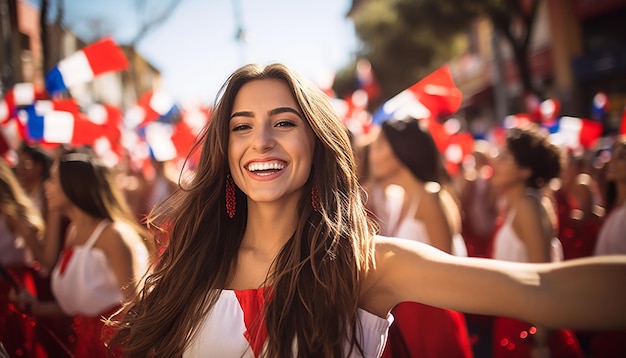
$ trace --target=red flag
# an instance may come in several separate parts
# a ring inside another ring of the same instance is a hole
[[[449,65],[445,65],[427,76],[408,89],[415,94],[423,105],[431,111],[432,118],[436,118],[450,115],[456,112],[460,107],[462,100],[462,93],[456,86],[452,77]]]
[[[372,117],[373,122],[379,124],[387,120],[402,119],[409,117],[420,119],[430,118],[437,119],[450,115],[456,112],[460,107],[462,99],[462,93],[456,86],[451,75],[450,69],[448,65],[444,65],[418,82],[398,94],[385,102],[377,112]]]

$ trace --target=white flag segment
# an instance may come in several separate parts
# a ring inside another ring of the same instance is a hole
[[[58,69],[62,76],[65,84],[68,89],[76,85],[92,81],[94,77],[94,73],[84,52],[82,51],[78,51],[59,62]]]
[[[73,113],[61,111],[50,111],[43,116],[43,141],[50,143],[71,143],[74,133],[74,124],[75,122]]]
[[[152,152],[153,157],[158,161],[165,161],[175,159],[178,153],[174,144],[172,141],[173,130],[172,126],[166,123],[152,122],[145,126],[145,138]]]
[[[34,103],[35,99],[35,89],[33,83],[17,83],[12,87],[14,102],[16,106],[25,106]]]
[[[26,127],[27,133],[27,137],[31,140],[52,143],[71,143],[74,134],[75,118],[73,113],[65,111],[59,111],[49,108],[46,101],[38,101],[36,105],[32,105],[23,109],[18,112],[18,117]]]

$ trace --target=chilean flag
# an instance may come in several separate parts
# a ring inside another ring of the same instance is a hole
[[[108,37],[91,44],[60,61],[57,66],[47,74],[45,79],[46,89],[50,95],[60,93],[76,85],[90,82],[96,77],[105,73],[118,71],[126,69],[128,65],[128,61],[125,55],[121,49],[111,38]]]
[[[41,100],[46,98],[45,94],[42,89],[36,87],[31,83],[18,83],[6,92],[4,98],[0,99],[0,123],[4,123],[10,119],[16,117],[18,108],[33,104],[37,100]]]
[[[144,126],[152,122],[173,123],[180,120],[181,110],[179,106],[172,97],[165,92],[160,90],[155,90],[144,93],[140,98],[135,106],[129,110],[126,117],[127,125],[132,128],[139,126]]]
[[[196,140],[197,133],[194,133],[193,129],[183,120],[175,124],[156,122],[148,123],[145,127],[141,127],[140,131],[149,146],[152,157],[158,161],[167,161],[186,156],[189,152]],[[196,158],[198,153],[192,153],[192,157]]]
[[[428,118],[436,118],[442,116],[446,116],[454,113],[459,109],[462,99],[462,93],[456,86],[453,79],[448,65],[445,65],[438,69],[410,87],[384,103],[382,107],[373,115],[373,122],[379,124],[384,121],[390,119],[401,119],[408,116],[419,119]]]
[[[593,147],[596,141],[602,136],[603,128],[602,123],[588,119],[565,116],[560,118],[556,131],[551,136],[551,140],[556,144],[564,146],[573,149],[577,149],[581,147],[585,148],[589,148]]]
[[[26,132],[26,138],[31,141],[37,142],[57,144],[88,145],[93,146],[96,139],[102,135],[102,127],[88,120],[86,116],[78,111],[78,106],[74,107],[75,103],[73,100],[64,100],[62,101],[38,101],[33,105],[27,107],[19,112],[20,120],[25,124]]]
[[[101,127],[101,137],[97,139],[94,144],[94,149],[98,155],[104,159],[108,163],[112,165],[117,164],[122,156],[125,152],[122,142],[122,132],[121,127],[123,119],[122,111],[117,107],[107,104],[101,104],[97,103],[89,106],[86,111],[88,120]]]

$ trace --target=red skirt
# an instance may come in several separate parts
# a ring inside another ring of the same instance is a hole
[[[9,293],[13,288],[9,282],[3,278],[0,278],[0,340],[11,357],[27,357],[44,358],[48,356],[38,339],[37,322],[34,318],[21,312],[15,304],[8,299]],[[8,273],[21,286],[34,296],[38,297],[34,283],[34,271],[26,267],[14,267],[8,269]]]
[[[432,358],[440,357],[453,358],[457,357],[464,358],[471,358],[473,355],[464,315],[459,312],[438,308],[414,302],[403,302],[396,306],[392,311],[394,322],[390,328],[386,346],[382,357],[387,358],[409,357]]]
[[[493,341],[493,358],[527,358],[531,357],[531,351],[534,346],[532,336],[533,326],[525,322],[509,318],[501,317],[496,317],[494,322]],[[573,332],[569,330],[554,330],[549,333],[547,344],[552,358],[583,358],[583,353],[577,338]]]
[[[120,308],[116,307],[96,316],[75,316],[72,327],[75,333],[76,340],[74,353],[76,358],[96,358],[121,357],[120,352],[112,351],[109,357],[109,349],[106,344],[112,333],[104,323],[104,319],[107,319]]]

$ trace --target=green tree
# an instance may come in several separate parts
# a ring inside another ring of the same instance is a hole
[[[357,55],[369,59],[380,82],[384,98],[389,98],[415,82],[446,62],[453,59],[465,50],[467,45],[463,35],[469,31],[472,20],[478,17],[486,17],[491,20],[495,29],[511,44],[524,90],[537,93],[531,80],[528,58],[528,49],[532,27],[541,0],[365,0],[355,0],[350,14],[362,46]],[[345,90],[347,80],[343,77],[338,77],[338,87]],[[345,70],[340,72],[344,76],[350,72]]]
[[[404,0],[366,0],[359,4],[358,9],[351,15],[357,35],[361,39],[362,46],[357,56],[367,58],[371,63],[382,90],[382,99],[387,99],[416,82],[450,59],[461,53],[466,47],[460,34],[469,27],[470,18],[461,15],[457,15],[453,1]],[[346,90],[346,79],[338,75],[338,82],[335,88],[338,94]],[[339,73],[346,76],[354,71],[344,69]],[[355,64],[349,64],[348,68],[353,69]]]

